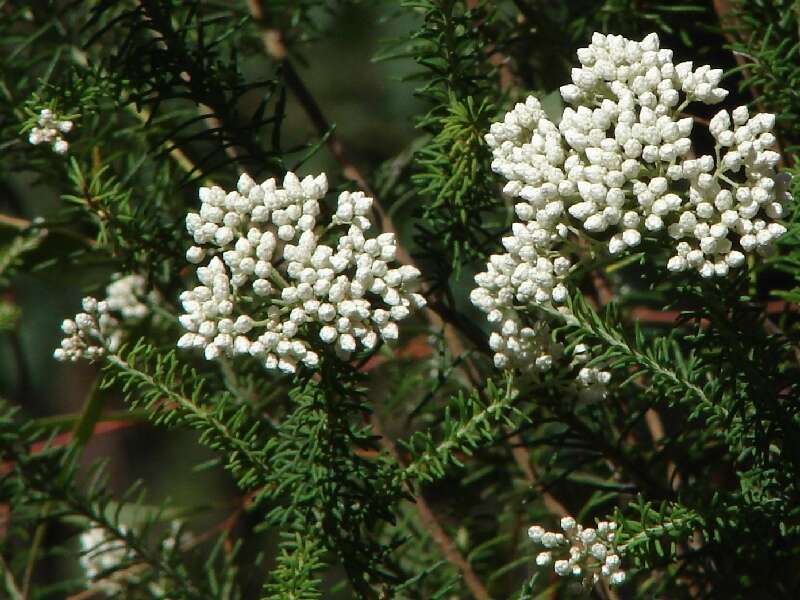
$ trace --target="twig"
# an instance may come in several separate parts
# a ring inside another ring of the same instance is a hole
[[[519,434],[513,434],[507,439],[514,459],[526,479],[533,488],[539,477],[532,463],[530,454]],[[488,50],[488,60],[492,65],[498,67],[501,90],[506,91],[514,85],[515,78],[506,58],[502,53],[492,50]],[[547,509],[552,513],[560,517],[566,516],[570,513],[565,506],[548,491],[542,490],[542,499]],[[467,7],[474,10],[479,4],[479,0],[467,0]]]
[[[469,563],[457,548],[453,540],[449,537],[440,524],[435,514],[421,492],[414,495],[414,502],[416,510],[434,541],[440,547],[445,558],[461,572],[465,583],[476,600],[492,600],[486,588]],[[404,462],[393,441],[384,433],[379,418],[373,413],[371,420],[372,427],[375,433],[380,439],[380,443],[399,465],[404,466]]]
[[[105,597],[107,587],[103,585],[106,582],[112,581],[116,583],[121,583],[126,582],[147,569],[150,565],[139,563],[122,570],[116,571],[107,577],[95,581],[93,585],[84,591],[68,596],[66,600],[87,600],[101,594]]]
[[[252,160],[264,156],[262,149],[252,135],[241,135],[235,123],[230,122],[233,117],[227,110],[227,101],[224,95],[208,81],[208,76],[202,65],[197,63],[188,51],[160,3],[154,0],[137,0],[137,4],[149,30],[150,35],[160,44],[171,52],[181,70],[180,76],[190,90],[192,99],[197,105],[202,115],[211,120],[208,124],[219,133],[220,140],[224,142],[223,130],[229,134],[230,144],[224,144],[227,153],[240,167],[245,158]]]
[[[2,571],[6,589],[10,595],[10,600],[24,600],[23,592],[20,590],[14,579],[13,573],[0,553],[0,571]]]
[[[345,177],[355,183],[370,195],[374,195],[366,179],[359,170],[348,158],[342,143],[331,127],[320,106],[300,76],[290,59],[280,30],[269,25],[262,0],[247,0],[250,14],[262,30],[262,42],[268,55],[276,61],[281,67],[286,85],[292,92],[320,135],[327,135],[327,146],[340,166]],[[395,231],[390,219],[376,201],[376,209],[380,216],[383,231]]]
[[[28,600],[32,579],[38,553],[43,542],[47,526],[47,519],[52,508],[52,503],[49,501],[42,506],[41,521],[35,530],[28,558],[23,576],[22,585],[22,598]]]
[[[190,174],[198,170],[193,160],[173,142],[169,141],[164,143],[165,146],[169,147],[168,154],[183,171]],[[139,119],[144,126],[151,118],[151,113],[146,107],[138,108],[133,104],[129,104],[128,107],[130,112]],[[214,119],[216,123],[214,127],[220,126],[216,117],[210,117],[208,119]],[[216,185],[213,181],[207,179],[206,183],[210,186]],[[233,146],[228,146],[225,150],[233,149]],[[209,122],[209,127],[213,126]]]
[[[662,419],[658,411],[650,407],[645,413],[645,422],[656,450],[660,450],[664,447],[661,441],[665,435],[665,431]],[[610,303],[613,299],[614,295],[604,276],[595,270],[592,275],[594,287],[595,287],[600,304],[603,305]],[[673,489],[677,489],[680,485],[680,479],[675,465],[672,461],[668,461],[666,466],[668,481]]]
[[[739,23],[737,18],[735,17],[733,9],[729,0],[712,0],[713,9],[716,13],[722,29],[722,34],[728,43],[733,45],[740,41],[730,30],[739,28]],[[734,52],[733,55],[736,62],[739,66],[746,66],[747,62],[746,58],[740,54]]]
[[[29,228],[33,223],[29,220],[4,214],[0,214],[0,225],[6,226],[12,228],[19,230],[24,230]]]
[[[534,487],[539,478],[538,474],[530,459],[530,453],[524,445],[522,440],[519,434],[514,434],[508,438],[512,454],[515,461],[524,475],[526,480]],[[560,517],[564,517],[570,514],[568,510],[553,494],[544,489],[541,494],[545,506],[551,513]]]

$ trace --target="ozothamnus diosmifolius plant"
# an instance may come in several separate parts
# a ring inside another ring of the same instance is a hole
[[[796,153],[798,13],[789,2],[670,3],[429,0],[394,2],[137,0],[130,2],[0,3],[0,579],[0,597],[16,600],[112,598],[309,600],[313,599],[796,598],[800,593],[800,344]]]

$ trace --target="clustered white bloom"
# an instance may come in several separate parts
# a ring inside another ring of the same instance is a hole
[[[220,356],[249,355],[260,359],[267,368],[293,373],[300,363],[312,368],[319,363],[319,354],[312,349],[314,336],[327,344],[334,344],[337,355],[346,359],[359,345],[371,350],[381,338],[387,341],[398,339],[398,322],[426,304],[422,296],[408,290],[421,274],[413,265],[395,265],[397,245],[392,232],[367,239],[372,199],[361,193],[342,192],[335,213],[326,227],[319,227],[320,201],[328,191],[326,175],[301,179],[287,172],[281,189],[273,178],[258,184],[245,174],[240,177],[236,191],[226,192],[218,187],[200,188],[201,211],[187,214],[186,225],[196,244],[187,250],[186,259],[193,264],[207,263],[196,270],[200,285],[180,295],[185,314],[179,320],[188,333],[179,338],[179,348],[203,348],[206,359],[213,360]],[[340,227],[346,231],[338,236],[335,248],[321,239]]]
[[[146,297],[153,299],[154,293],[147,290],[145,277],[138,274],[132,274],[126,275],[116,274],[112,277],[112,281],[106,288],[106,301],[109,311],[118,312],[124,321],[137,321],[146,317],[151,309],[142,300]]]
[[[561,519],[560,524],[563,532],[549,532],[537,524],[529,528],[528,535],[535,543],[540,544],[546,549],[537,555],[535,563],[539,566],[553,565],[556,574],[562,577],[574,577],[580,579],[583,586],[588,588],[602,580],[613,586],[623,585],[627,575],[621,568],[620,552],[615,542],[617,525],[613,522],[601,521],[596,528],[586,528],[577,524],[574,518],[568,516]]]
[[[584,344],[577,344],[572,351],[572,366],[580,366],[576,379],[580,397],[586,400],[596,400],[603,399],[607,393],[607,385],[611,380],[611,373],[594,366],[581,366],[591,358],[590,348]]]
[[[29,142],[34,145],[38,145],[42,143],[52,144],[52,148],[56,153],[64,155],[68,150],[69,145],[62,135],[71,131],[73,127],[73,122],[69,120],[58,120],[56,116],[50,109],[41,109],[38,121],[38,127],[34,127],[29,134]]]
[[[130,554],[123,542],[115,539],[101,527],[93,527],[80,534],[81,555],[79,561],[81,567],[89,580],[95,583],[105,592],[109,595],[117,594],[122,591],[123,587],[120,581],[114,577],[113,570],[118,568],[125,562],[130,560]],[[123,525],[122,532],[126,531]]]
[[[106,299],[101,301],[89,296],[82,299],[83,312],[78,313],[73,319],[65,319],[62,324],[62,330],[65,335],[61,342],[61,347],[55,350],[53,356],[58,361],[76,361],[82,358],[94,360],[103,356],[108,352],[114,352],[120,347],[124,335],[120,321],[110,313],[116,313],[125,322],[135,322],[147,316],[151,310],[142,301],[146,293],[146,280],[140,275],[135,274],[124,276],[115,273],[106,289]]]
[[[56,349],[53,355],[56,360],[63,361],[76,361],[83,358],[94,360],[102,357],[108,352],[114,352],[122,343],[122,332],[119,321],[109,314],[108,303],[89,296],[82,299],[83,312],[78,313],[74,319],[65,319],[62,324],[62,330],[65,335],[61,342],[61,347]]]
[[[514,208],[519,219],[503,242],[506,254],[492,256],[486,272],[477,275],[472,300],[499,332],[492,343],[497,367],[530,365],[547,368],[560,350],[546,335],[536,336],[538,329],[546,331],[546,323],[523,326],[519,308],[533,305],[551,309],[568,298],[565,283],[571,265],[564,241],[572,235],[584,240],[603,240],[612,255],[640,245],[644,234],[670,241],[674,253],[666,265],[671,272],[694,268],[702,277],[723,276],[744,263],[746,253],[771,254],[774,240],[787,230],[775,220],[784,216],[791,176],[776,172],[780,156],[772,150],[774,115],[749,115],[746,107],[720,112],[709,122],[716,155],[695,157],[690,136],[695,121],[681,112],[691,102],[718,103],[729,93],[718,85],[723,71],[705,66],[694,69],[691,61],[673,65],[671,49],[660,49],[658,35],[650,34],[640,42],[595,33],[589,47],[577,51],[582,66],[572,70],[572,84],[561,87],[562,98],[574,107],[566,107],[557,126],[548,118],[537,99],[530,97],[507,114],[502,122],[493,124],[485,139],[493,152],[492,169],[508,180],[503,192],[521,200]]]

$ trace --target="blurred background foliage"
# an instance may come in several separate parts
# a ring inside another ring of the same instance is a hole
[[[454,322],[466,350],[455,357],[447,346],[445,329],[432,330],[419,319],[404,337],[400,352],[359,379],[390,438],[408,438],[411,457],[438,449],[410,435],[469,420],[494,398],[503,407],[502,388],[472,396],[477,387],[456,372],[472,360],[477,382],[491,375],[483,327],[467,299],[473,278],[512,221],[512,209],[501,197],[481,134],[515,102],[534,92],[554,114],[561,110],[557,88],[568,80],[576,51],[596,30],[638,38],[654,30],[677,57],[727,69],[728,107],[744,103],[777,113],[785,167],[794,169],[800,113],[799,4],[794,0],[568,0],[305,0],[223,1],[0,0],[0,308],[0,396],[21,411],[15,419],[35,419],[37,437],[71,432],[91,398],[102,405],[105,423],[119,423],[88,437],[79,462],[83,470],[100,458],[107,460],[108,492],[117,499],[139,478],[146,483],[149,504],[168,503],[196,534],[219,540],[222,555],[239,543],[239,565],[261,565],[233,575],[246,597],[258,597],[262,576],[272,571],[277,580],[270,597],[287,597],[280,578],[296,576],[297,563],[279,558],[278,542],[316,564],[323,553],[261,526],[269,509],[241,495],[235,476],[219,467],[196,469],[215,455],[186,427],[167,429],[148,423],[146,406],[129,413],[119,387],[98,388],[98,366],[54,362],[63,317],[76,313],[82,295],[101,293],[113,272],[142,271],[172,309],[185,276],[183,216],[196,206],[196,186],[211,179],[230,190],[243,166],[259,179],[290,168],[305,174],[326,171],[336,190],[365,182],[373,190],[426,277],[432,306]],[[458,469],[451,456],[434,457],[435,475],[420,484],[456,547],[483,578],[494,598],[556,598],[553,588],[532,579],[530,595],[519,587],[532,576],[532,551],[523,537],[528,524],[554,518],[541,491],[569,500],[569,509],[584,518],[606,513],[640,493],[658,503],[672,496],[648,480],[660,478],[673,455],[654,455],[642,480],[619,481],[603,461],[609,453],[625,463],[635,451],[618,440],[602,442],[602,417],[596,430],[579,429],[586,414],[572,416],[554,388],[544,409],[517,403],[509,414],[483,424],[455,460],[469,460],[467,470]],[[62,598],[80,589],[73,524],[59,522],[11,540],[6,509],[0,516],[0,547],[14,568],[25,573],[28,598]],[[381,548],[406,547],[396,571],[417,577],[376,597],[471,598],[460,574],[438,552],[429,524],[419,519],[411,502],[392,507],[397,532],[381,535]],[[754,568],[764,571],[758,580],[723,582],[732,571],[721,564],[710,596],[690,582],[709,574],[663,563],[664,578],[643,569],[639,594],[624,590],[619,597],[797,597],[796,540],[793,561],[770,566],[769,548]],[[800,272],[799,227],[792,227],[781,254],[740,283],[754,302],[797,301]],[[621,312],[651,315],[671,305],[675,288],[659,285],[652,263],[606,273]],[[21,130],[28,113],[50,103],[62,113],[79,113],[69,160],[28,144]],[[664,410],[669,444],[692,455],[688,469],[708,475],[708,463],[728,450],[711,446],[696,454],[703,437],[681,432],[685,405]],[[286,414],[292,382],[247,367],[239,376],[263,402]],[[370,597],[335,559],[316,575],[326,598]],[[513,452],[524,446],[542,477],[533,485],[514,464]],[[148,332],[167,350],[178,333],[174,323],[154,323]],[[224,390],[215,369],[187,358],[214,395]],[[642,320],[646,341],[668,337],[672,324]],[[772,316],[787,335],[797,336],[796,318],[784,306]],[[665,518],[668,508],[640,503],[641,523]],[[299,76],[318,110],[309,112],[292,85]],[[701,295],[688,285],[687,306],[704,318]],[[740,596],[739,591],[773,579],[767,595]],[[276,47],[264,49],[264,31],[280,32]],[[640,557],[664,555],[663,547],[645,547]],[[49,548],[32,561],[23,547]],[[48,519],[39,512],[23,523],[39,526]],[[156,34],[142,23],[164,17]],[[723,489],[733,475],[715,472]],[[666,346],[659,358],[679,361]],[[646,435],[639,419],[630,435]],[[166,49],[156,39],[174,34]],[[312,588],[296,598],[318,598]],[[590,326],[581,335],[600,336]],[[317,411],[311,394],[306,408]]]

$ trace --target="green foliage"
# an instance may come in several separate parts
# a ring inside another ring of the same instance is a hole
[[[85,42],[89,49],[102,49],[102,64],[108,73],[113,73],[118,87],[124,85],[126,93],[125,102],[150,110],[150,119],[156,118],[165,106],[172,102],[189,101],[199,113],[191,117],[170,121],[166,137],[178,148],[190,142],[209,141],[211,148],[195,160],[196,168],[207,174],[238,160],[256,175],[277,168],[281,163],[280,135],[276,129],[271,137],[271,149],[265,149],[258,139],[269,139],[262,129],[282,121],[282,114],[268,114],[270,106],[279,108],[284,103],[275,101],[279,86],[274,79],[247,81],[243,79],[233,41],[238,37],[245,20],[234,8],[227,9],[195,0],[178,5],[167,0],[144,0],[131,9],[112,1],[97,2],[84,29],[92,36]],[[252,92],[262,97],[256,109],[249,117],[242,115],[238,107],[242,96]]]
[[[60,524],[69,528],[72,533],[90,527],[101,528],[110,540],[123,545],[127,552],[127,558],[100,574],[100,579],[129,578],[136,582],[131,586],[135,598],[159,597],[156,587],[177,598],[200,599],[219,597],[214,595],[201,571],[191,572],[187,561],[190,556],[188,549],[184,552],[165,552],[162,548],[164,537],[155,530],[166,511],[166,506],[160,507],[149,516],[138,521],[135,530],[120,521],[124,505],[141,506],[146,498],[140,485],[136,484],[123,495],[121,503],[114,502],[107,490],[107,479],[103,468],[98,464],[87,473],[80,475],[77,460],[79,453],[76,447],[57,447],[47,443],[35,454],[29,452],[29,446],[43,435],[42,431],[28,424],[20,424],[16,413],[3,403],[0,408],[0,436],[5,464],[10,465],[0,480],[2,497],[13,502],[16,509],[8,526],[13,535],[4,541],[5,550],[18,548],[27,536],[25,530],[32,526],[37,529],[27,564],[33,565],[42,540],[38,531]],[[46,597],[45,593],[68,593],[82,587],[82,580],[69,580],[52,590],[37,590],[35,597]],[[219,577],[214,559],[205,562],[209,579]],[[220,597],[233,598],[230,593]]]
[[[429,432],[416,432],[405,445],[411,457],[409,465],[403,470],[402,477],[405,480],[428,482],[444,477],[450,467],[464,467],[458,455],[464,454],[469,455],[485,444],[495,442],[496,427],[501,424],[512,427],[514,422],[512,404],[514,397],[511,379],[507,379],[504,389],[498,387],[490,380],[487,384],[487,389],[482,393],[476,390],[468,396],[461,393],[454,397],[452,407],[446,407],[443,418],[442,438],[436,441]]]
[[[183,426],[198,430],[200,442],[223,454],[226,467],[233,475],[243,490],[254,489],[271,469],[266,460],[266,451],[261,440],[262,423],[254,423],[248,417],[249,407],[233,405],[228,396],[207,394],[201,384],[194,384],[187,393],[187,382],[198,382],[198,375],[188,367],[179,363],[173,351],[165,353],[140,341],[132,350],[108,357],[107,376],[101,384],[105,388],[118,385],[133,408],[142,408],[156,424],[174,427]]]
[[[497,190],[490,171],[491,155],[482,137],[497,114],[498,95],[496,80],[499,71],[489,60],[492,48],[503,42],[497,36],[504,30],[499,14],[488,2],[478,2],[473,8],[464,0],[416,0],[403,3],[421,14],[422,25],[390,55],[395,58],[412,57],[422,69],[412,78],[424,82],[416,91],[431,107],[418,121],[416,125],[430,136],[414,155],[414,173],[411,178],[423,224],[418,239],[426,255],[447,255],[448,263],[439,265],[444,277],[452,269],[457,274],[466,262],[486,255],[496,243],[499,229],[507,223],[505,215],[496,216],[493,199]]]
[[[321,559],[324,553],[321,544],[317,538],[308,539],[304,531],[292,533],[283,533],[283,540],[277,560],[277,564],[272,574],[272,581],[264,586],[264,598],[271,599],[276,599],[290,598],[298,600],[316,600],[322,597],[319,589],[321,581],[315,575],[323,566]]]
[[[575,291],[568,313],[530,308],[525,320],[545,319],[564,348],[590,347],[589,363],[558,361],[551,370],[498,374],[492,363],[486,334],[469,301],[470,277],[499,246],[512,217],[483,138],[491,123],[532,90],[555,117],[576,49],[598,31],[638,37],[655,30],[680,58],[725,65],[733,92],[725,108],[746,104],[776,113],[784,164],[794,170],[798,143],[798,5],[794,0],[735,1],[733,14],[717,15],[720,3],[617,0],[410,0],[374,3],[354,0],[248,1],[169,0],[21,3],[0,1],[0,394],[11,399],[0,404],[0,597],[37,600],[104,594],[102,583],[114,580],[123,598],[487,600],[565,597],[569,582],[539,569],[525,531],[534,522],[553,528],[566,510],[586,525],[613,518],[628,580],[619,598],[797,598],[800,539],[800,214],[794,201],[777,254],[720,283],[665,273],[663,251],[647,238],[637,253],[608,259],[594,247],[571,246]],[[332,182],[367,180],[397,233],[398,246],[419,261],[429,308],[404,324],[399,341],[344,360],[323,352],[319,371],[277,376],[243,355],[209,362],[176,347],[180,293],[195,281],[186,260],[185,214],[195,208],[199,184],[231,189],[242,171],[258,179],[324,165]],[[51,366],[59,319],[76,314],[80,293],[103,289],[114,272],[141,274],[148,284],[150,316],[121,325],[125,343],[88,366]],[[125,557],[91,583],[81,571],[79,535],[92,526],[126,549]],[[25,139],[43,107],[74,121],[68,159]],[[607,389],[585,394],[575,381],[584,366],[612,373]],[[377,103],[398,121],[367,128]],[[344,52],[364,73],[336,69]],[[367,61],[381,43],[389,60]],[[389,86],[382,76],[411,82]]]
[[[13,237],[10,242],[0,248],[0,285],[7,286],[10,279],[21,265],[24,255],[38,249],[48,232],[34,229],[33,229],[22,233]]]
[[[358,389],[344,377],[329,384],[323,374],[322,386],[310,383],[290,393],[295,408],[287,415],[276,434],[267,444],[267,450],[271,455],[268,494],[277,504],[268,515],[268,521],[281,525],[292,524],[302,530],[319,530],[321,539],[329,551],[338,555],[358,597],[369,597],[369,581],[380,582],[385,586],[397,581],[391,554],[391,545],[377,543],[373,538],[375,528],[383,522],[391,523],[394,519],[388,508],[403,495],[399,487],[392,483],[393,467],[387,460],[363,458],[356,451],[374,450],[375,443],[369,428],[359,423],[357,417],[367,413]]]

